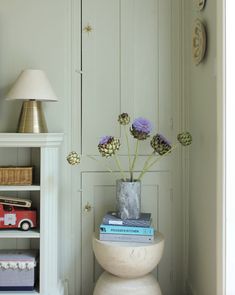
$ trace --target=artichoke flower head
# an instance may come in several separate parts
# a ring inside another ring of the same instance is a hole
[[[119,150],[120,146],[120,140],[111,136],[105,136],[101,138],[98,145],[98,149],[102,157],[106,157],[107,158],[112,156]]]
[[[121,114],[120,114],[118,118],[118,123],[119,121],[120,125],[128,125],[130,122],[130,115],[129,117],[128,113],[123,113]]]
[[[163,155],[170,151],[172,147],[170,142],[161,134],[158,134],[154,135],[150,143],[155,152],[162,156]]]
[[[143,140],[147,139],[150,135],[149,135],[152,130],[152,125],[150,121],[144,118],[140,117],[140,118],[135,119],[130,130],[130,131],[134,138],[138,139],[139,140]]]
[[[177,137],[178,141],[182,144],[180,145],[186,146],[191,145],[192,141],[192,135],[188,132],[184,132],[179,134],[178,135]]]

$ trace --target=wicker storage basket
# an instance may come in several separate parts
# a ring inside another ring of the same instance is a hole
[[[0,167],[0,185],[32,185],[32,173],[33,167]]]

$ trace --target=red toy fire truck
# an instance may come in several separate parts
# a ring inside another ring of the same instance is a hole
[[[31,205],[31,201],[29,200],[19,199],[7,197],[4,197],[0,196],[0,229],[3,229],[18,228],[24,231],[26,231],[30,229],[31,228],[35,228],[36,226],[36,210],[27,209],[32,206]]]

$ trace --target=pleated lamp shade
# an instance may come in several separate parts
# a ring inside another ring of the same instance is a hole
[[[46,123],[42,107],[42,101],[58,101],[58,99],[54,92],[46,75],[42,70],[36,70],[28,69],[23,71],[19,76],[14,84],[11,89],[6,96],[6,100],[25,100],[22,106],[21,113],[18,124],[18,132],[23,133],[44,133],[48,132]]]

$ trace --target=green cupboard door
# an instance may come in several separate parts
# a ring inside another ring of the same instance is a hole
[[[115,210],[115,196],[116,192],[115,183],[119,177],[118,173],[108,174],[110,173],[82,173],[82,206],[83,210],[82,217],[82,295],[91,295],[96,281],[103,271],[96,261],[93,254],[92,247],[92,238],[93,234],[98,234],[99,228],[103,215],[108,211]],[[164,234],[165,238],[165,248],[163,257],[158,267],[153,272],[155,276],[159,281],[163,294],[168,295],[174,294],[172,291],[171,275],[172,267],[172,207],[170,181],[170,174],[167,172],[148,172],[142,182],[142,211],[152,213],[152,223],[155,228]],[[85,210],[88,203],[90,205],[89,210]]]

